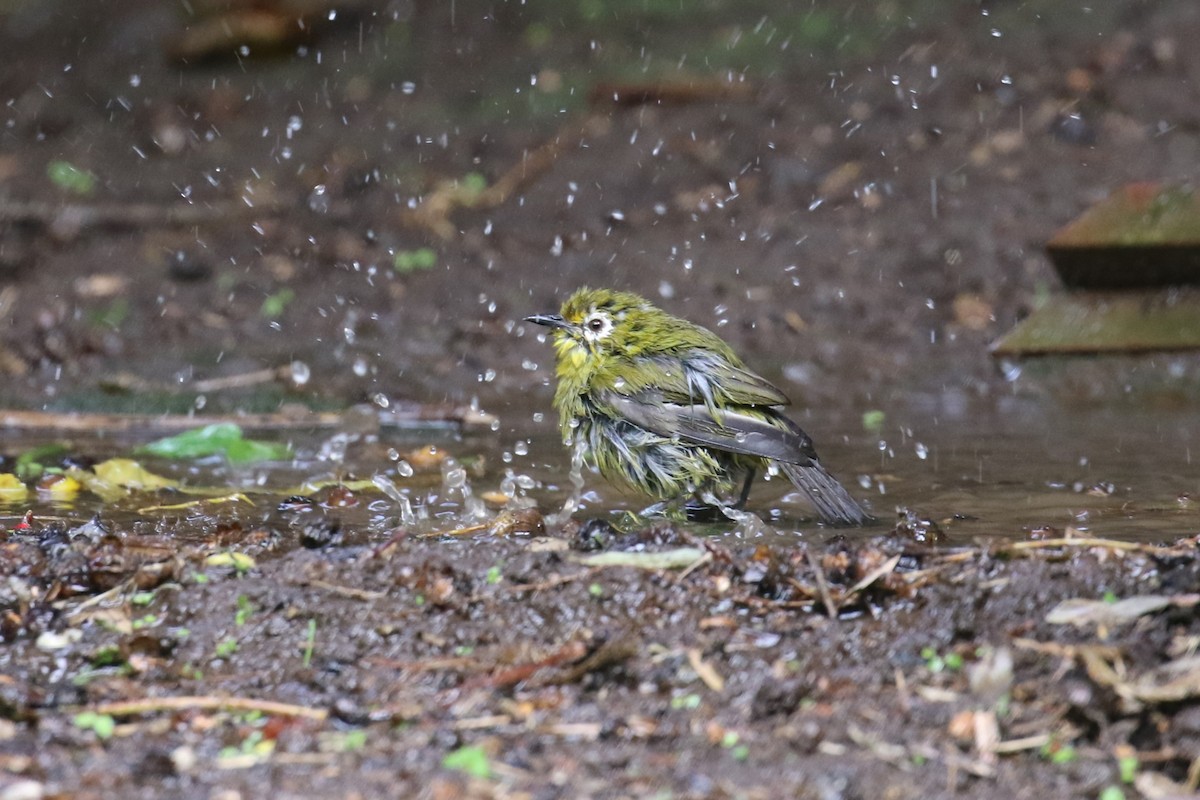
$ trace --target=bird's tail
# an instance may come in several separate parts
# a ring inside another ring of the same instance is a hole
[[[804,493],[816,509],[823,522],[834,525],[861,525],[871,519],[862,507],[852,498],[841,484],[815,460],[807,465],[801,465],[779,462],[780,467],[796,487]]]

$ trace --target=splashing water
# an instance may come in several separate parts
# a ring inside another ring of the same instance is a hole
[[[408,496],[401,492],[394,482],[384,474],[377,474],[371,479],[375,486],[396,504],[401,526],[410,526],[416,523],[417,519]]]
[[[578,510],[581,504],[584,486],[583,469],[585,458],[585,446],[582,438],[573,432],[569,443],[572,455],[570,469],[568,476],[572,488],[561,509],[546,518],[547,527],[558,527],[568,521],[573,513]]]

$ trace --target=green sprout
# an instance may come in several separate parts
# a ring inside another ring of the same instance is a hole
[[[83,711],[73,717],[73,724],[79,729],[92,731],[99,739],[104,740],[110,739],[115,730],[115,721],[112,716],[89,711]]]
[[[242,627],[252,615],[254,611],[253,607],[247,596],[243,594],[239,594],[236,602],[237,606],[237,610],[235,614],[235,624]]]
[[[310,667],[315,647],[317,624],[315,619],[310,618],[307,624],[305,644],[302,663],[305,668]]]
[[[489,779],[492,775],[493,770],[490,757],[484,749],[478,746],[468,745],[459,748],[445,755],[442,761],[442,766],[447,769],[464,773],[471,776],[483,779]]]
[[[393,257],[393,267],[396,272],[407,273],[432,269],[437,264],[437,254],[432,248],[422,247],[412,250],[405,250],[397,251]]]
[[[264,298],[260,311],[261,316],[266,319],[272,320],[281,316],[286,308],[295,298],[295,292],[290,287],[286,287]]]

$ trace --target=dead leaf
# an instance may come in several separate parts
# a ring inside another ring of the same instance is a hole
[[[953,310],[956,322],[969,330],[979,331],[984,330],[995,321],[994,311],[991,305],[979,295],[970,293],[964,293],[955,297],[953,301]]]
[[[1069,624],[1081,627],[1091,624],[1109,627],[1131,622],[1141,616],[1159,611],[1171,605],[1174,601],[1169,596],[1146,595],[1127,598],[1112,603],[1099,600],[1075,598],[1062,601],[1047,613],[1045,622],[1056,625]]]
[[[657,552],[604,552],[572,559],[577,563],[592,567],[625,566],[651,570],[670,569],[678,569],[689,567],[705,560],[711,560],[711,554],[701,548],[689,547],[683,547],[675,549]]]

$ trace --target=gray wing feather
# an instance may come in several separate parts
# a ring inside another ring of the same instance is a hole
[[[705,404],[681,405],[648,398],[629,397],[612,392],[602,392],[599,400],[617,415],[640,427],[658,434],[712,447],[729,452],[805,466],[816,462],[816,455],[809,437],[786,418],[768,409],[760,409],[758,413],[768,415],[767,419],[727,409],[716,411],[716,419]]]

